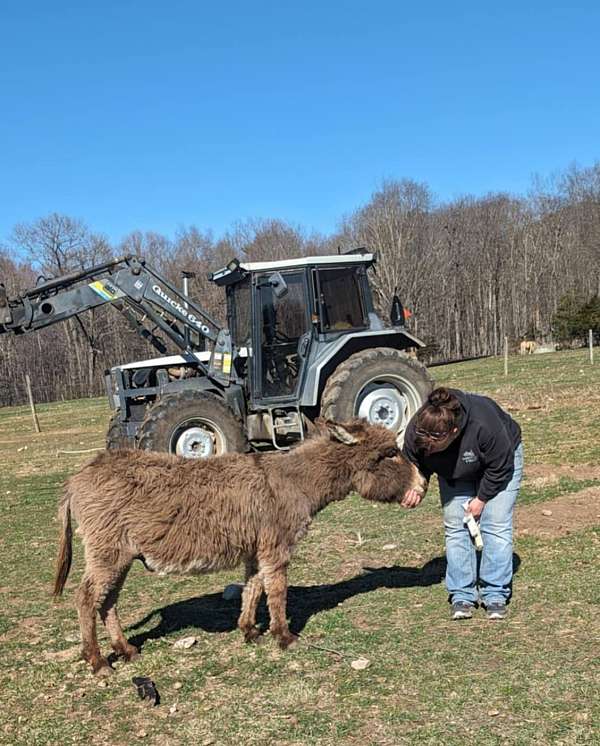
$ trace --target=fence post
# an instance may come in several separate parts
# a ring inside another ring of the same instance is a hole
[[[590,364],[594,363],[593,339],[593,333],[592,329],[589,329],[589,346]]]
[[[508,375],[508,336],[504,336],[504,374],[506,378]]]
[[[35,429],[36,433],[41,433],[39,422],[36,411],[32,391],[31,383],[30,378],[28,373],[26,373],[25,376],[27,392],[28,397]]]

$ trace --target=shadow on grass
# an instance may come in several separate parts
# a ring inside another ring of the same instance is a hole
[[[443,580],[446,570],[446,560],[443,555],[432,559],[419,568],[398,566],[371,568],[365,566],[362,573],[350,579],[336,583],[310,586],[292,586],[288,588],[287,613],[292,633],[299,634],[313,615],[334,608],[347,599],[382,588],[400,588],[423,587],[439,584]],[[130,637],[130,642],[141,650],[146,640],[155,639],[192,627],[212,633],[230,632],[236,629],[241,607],[240,599],[229,601],[224,600],[221,593],[213,593],[179,602],[154,610],[136,624],[129,627],[129,631],[135,631],[149,623],[156,615],[160,618],[153,628]],[[257,623],[263,628],[269,626],[264,594],[257,615]],[[517,572],[521,563],[520,557],[515,553],[513,557],[513,572]]]
[[[444,557],[436,557],[419,568],[397,566],[372,568],[365,567],[363,573],[350,579],[336,583],[311,586],[289,586],[288,591],[288,604],[287,608],[291,631],[297,634],[302,631],[310,617],[323,611],[334,608],[351,597],[383,588],[404,588],[428,586],[440,583],[445,574],[446,562]],[[240,600],[225,601],[220,593],[214,593],[172,604],[153,611],[128,630],[134,631],[146,625],[158,614],[159,620],[155,627],[131,637],[129,642],[141,649],[147,640],[154,639],[191,627],[214,633],[221,633],[235,630],[240,612]],[[268,615],[263,597],[257,616],[257,622],[263,627],[267,626]]]

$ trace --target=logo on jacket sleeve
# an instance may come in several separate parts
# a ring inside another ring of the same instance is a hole
[[[471,464],[477,462],[478,460],[475,454],[472,450],[468,450],[463,453],[462,458],[462,459],[465,464]]]

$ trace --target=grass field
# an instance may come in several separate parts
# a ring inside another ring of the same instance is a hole
[[[61,482],[90,455],[75,452],[101,446],[109,413],[103,399],[40,406],[41,435],[34,435],[27,408],[0,409],[0,550],[0,743],[15,744],[245,744],[382,744],[600,744],[600,559],[600,364],[591,367],[582,351],[511,359],[508,379],[498,358],[433,369],[437,381],[494,396],[523,426],[527,465],[517,526],[515,593],[506,622],[487,622],[481,612],[470,622],[451,623],[442,579],[444,547],[440,511],[435,488],[418,511],[367,503],[354,496],[320,514],[298,551],[290,573],[289,613],[292,628],[302,634],[299,644],[283,654],[268,637],[261,646],[244,645],[235,627],[240,602],[221,599],[223,586],[241,577],[238,571],[196,578],[157,578],[134,566],[123,591],[120,609],[129,637],[142,648],[142,658],[128,665],[118,662],[109,681],[97,681],[78,658],[78,628],[72,599],[83,566],[79,543],[64,602],[54,605],[49,596],[58,528],[54,515]],[[151,710],[138,700],[130,677],[144,674],[154,679],[163,701]],[[546,505],[565,518],[544,536],[535,535]],[[584,520],[569,526],[569,505],[583,494]],[[173,648],[179,638],[194,635],[197,643],[186,651]],[[350,664],[362,656],[369,666],[357,671]]]

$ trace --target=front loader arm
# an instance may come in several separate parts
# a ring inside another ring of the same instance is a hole
[[[31,297],[29,291],[14,301],[6,299],[6,291],[0,291],[0,333],[12,332],[16,334],[21,334],[41,329],[77,315],[83,312],[105,304],[111,300],[103,295],[100,291],[95,291],[90,283],[71,289],[62,289],[52,294],[42,294]]]
[[[193,348],[200,349],[206,339],[214,343],[221,329],[210,316],[139,257],[127,256],[97,266],[50,280],[26,291],[14,299],[9,299],[4,287],[0,282],[0,333],[24,334],[41,329],[105,304],[110,304],[122,313],[131,326],[163,354],[167,348],[157,332],[164,334],[183,352],[191,352]]]

